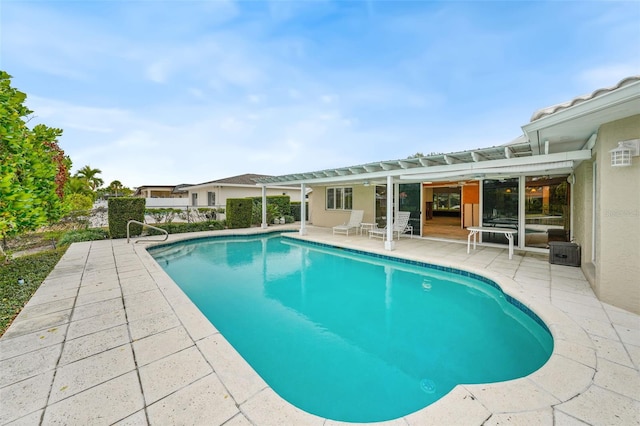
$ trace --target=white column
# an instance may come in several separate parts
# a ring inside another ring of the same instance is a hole
[[[394,204],[393,206],[394,193],[393,176],[387,176],[387,232],[386,239],[384,244],[386,250],[394,250],[395,244],[393,237],[393,230],[394,210],[393,212]]]
[[[268,227],[267,220],[267,207],[266,190],[266,186],[262,186],[262,222],[261,226],[264,230]]]
[[[307,235],[306,223],[305,219],[306,217],[306,187],[305,183],[301,183],[301,206],[300,210],[301,218],[301,226],[299,232],[300,235]]]

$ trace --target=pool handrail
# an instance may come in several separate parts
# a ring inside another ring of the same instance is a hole
[[[139,221],[133,220],[129,220],[127,223],[127,243],[129,243],[130,237],[130,225],[131,223],[135,223],[141,225],[141,226],[151,228],[164,233],[165,235],[164,239],[160,240],[154,239],[156,240],[139,240],[135,241],[135,243],[142,242],[151,242],[166,241],[168,238],[169,233],[165,230]]]

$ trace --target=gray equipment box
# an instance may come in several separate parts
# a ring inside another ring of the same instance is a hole
[[[549,242],[549,263],[562,265],[579,267],[581,263],[581,254],[580,247],[577,243],[563,242]]]

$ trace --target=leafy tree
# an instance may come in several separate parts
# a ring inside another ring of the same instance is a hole
[[[87,165],[77,171],[74,177],[78,177],[87,181],[92,191],[94,191],[105,183],[103,180],[96,175],[102,173],[100,169],[94,169]]]
[[[62,135],[62,130],[40,124],[31,129],[27,125],[27,117],[33,112],[24,105],[27,95],[11,86],[11,76],[4,71],[0,71],[0,235],[4,240],[7,236],[19,234],[55,222],[65,214],[67,207],[63,201],[65,185],[69,176],[68,170],[71,165],[71,161],[58,146],[56,139]]]

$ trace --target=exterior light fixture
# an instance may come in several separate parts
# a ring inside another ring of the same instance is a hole
[[[633,140],[619,141],[617,147],[609,151],[611,155],[611,167],[623,167],[632,165],[632,156],[640,156],[640,139],[635,139]]]
[[[366,179],[363,183],[363,186],[368,187],[370,184],[371,183],[367,180]]]

